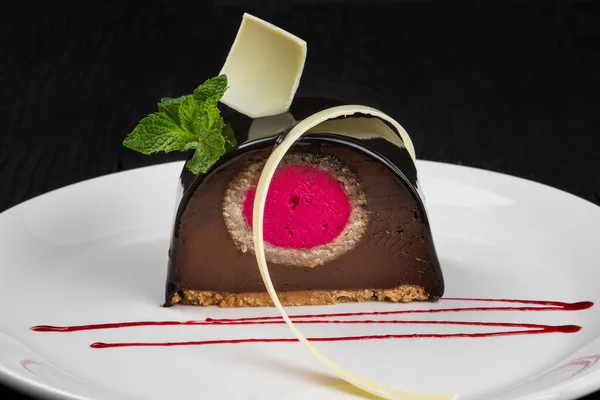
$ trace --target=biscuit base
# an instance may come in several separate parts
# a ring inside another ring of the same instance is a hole
[[[351,302],[382,301],[394,302],[429,301],[431,296],[419,285],[401,285],[395,288],[387,289],[361,289],[339,290],[314,290],[278,292],[277,294],[283,306],[299,306],[330,305]],[[180,293],[173,296],[169,305],[176,304],[206,306],[214,305],[225,308],[246,307],[272,307],[273,304],[268,292],[241,293],[227,293],[188,289],[183,289]]]

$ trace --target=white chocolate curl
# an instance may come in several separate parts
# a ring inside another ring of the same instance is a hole
[[[319,124],[333,118],[348,116],[358,113],[371,115],[385,120],[393,125],[399,132],[406,148],[414,159],[414,148],[408,135],[401,126],[390,117],[379,111],[365,106],[350,105],[330,108],[314,114],[302,121],[291,130],[282,142],[273,150],[264,167],[258,182],[253,209],[253,235],[256,258],[262,279],[273,302],[288,326],[302,344],[322,363],[347,382],[364,391],[384,399],[393,400],[451,400],[457,397],[452,394],[436,394],[413,392],[389,387],[369,380],[343,368],[316,349],[297,328],[290,319],[283,308],[272,283],[267,265],[263,237],[263,221],[265,204],[270,183],[279,164],[287,152],[300,137]]]

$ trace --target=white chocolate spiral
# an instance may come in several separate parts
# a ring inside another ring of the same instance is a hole
[[[402,143],[414,160],[415,158],[414,148],[409,136],[399,124],[387,115],[379,111],[368,107],[356,105],[346,105],[327,109],[314,114],[302,121],[292,128],[285,138],[273,151],[267,160],[260,176],[256,191],[253,212],[253,231],[255,254],[262,279],[274,305],[278,310],[288,326],[302,344],[322,363],[347,382],[367,392],[384,399],[393,400],[451,400],[457,397],[452,394],[436,394],[413,392],[386,386],[372,381],[345,369],[327,357],[314,347],[296,327],[288,316],[280,302],[272,283],[267,265],[263,237],[263,223],[265,204],[270,183],[279,164],[287,152],[297,140],[316,126],[333,118],[348,116],[358,113],[377,117],[393,125],[401,137]]]

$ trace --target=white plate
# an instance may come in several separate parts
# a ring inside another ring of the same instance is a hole
[[[34,394],[86,399],[164,399],[173,394],[180,398],[331,399],[364,399],[322,366],[298,343],[261,343],[171,347],[90,348],[92,342],[148,342],[293,337],[285,325],[205,326],[166,326],[56,333],[33,332],[30,327],[40,324],[69,325],[148,320],[172,320],[179,321],[276,315],[273,309],[230,309],[187,307],[161,308],[176,184],[182,163],[173,163],[116,174],[73,185],[30,200],[0,215],[0,377],[7,383]],[[569,194],[521,179],[475,169],[421,161],[419,167],[449,297],[553,300],[563,302],[599,301],[599,269],[600,208]],[[371,317],[382,319],[510,322],[582,326],[580,332],[476,338],[424,338],[316,343],[325,353],[349,369],[383,383],[414,390],[457,393],[460,400],[572,399],[600,388],[600,304],[582,311],[486,311]],[[329,325],[302,325],[303,332],[311,337],[417,333],[442,333],[507,331],[515,328],[438,325]],[[290,314],[465,307],[524,306],[511,304],[442,300],[437,304],[423,303],[406,305],[375,303],[289,309]]]

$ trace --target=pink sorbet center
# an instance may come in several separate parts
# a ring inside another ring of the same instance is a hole
[[[351,207],[349,197],[341,183],[329,172],[308,165],[292,165],[279,168],[276,172],[269,187],[265,209],[264,223],[264,241],[279,247],[299,249],[304,248],[310,248],[329,243],[341,234],[347,223],[351,212]],[[243,212],[246,220],[252,227],[252,216],[256,186],[247,191],[243,206]]]

